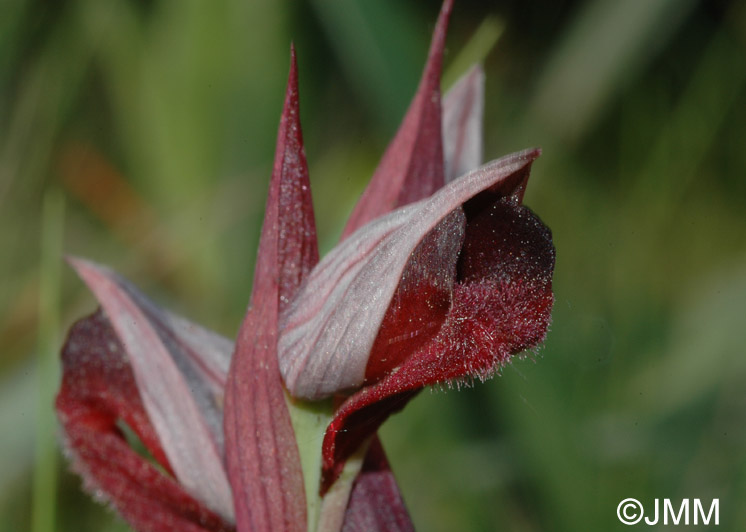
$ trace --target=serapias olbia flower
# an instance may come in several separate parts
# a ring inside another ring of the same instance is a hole
[[[73,325],[63,350],[63,380],[56,404],[69,457],[90,491],[109,502],[138,531],[302,531],[316,529],[355,531],[400,531],[414,530],[375,432],[383,421],[427,385],[469,382],[490,377],[517,354],[542,342],[551,318],[554,251],[549,230],[521,203],[531,167],[540,150],[525,150],[480,166],[482,153],[483,74],[478,66],[469,71],[441,101],[439,84],[446,29],[453,2],[446,0],[439,16],[423,76],[411,106],[347,224],[340,243],[320,262],[299,115],[297,72],[293,53],[250,304],[235,343],[159,308],[113,271],[80,258],[69,260],[101,304],[101,310]],[[308,510],[299,450],[291,419],[288,395],[301,401],[319,401],[333,396],[336,409],[323,437],[319,494],[324,499],[335,497],[319,524]],[[333,490],[348,459],[361,448],[366,453],[360,470],[346,489]],[[133,450],[123,424],[137,436],[150,457]]]

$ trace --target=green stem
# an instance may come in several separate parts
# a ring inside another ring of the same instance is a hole
[[[307,508],[308,532],[316,532],[322,502],[319,492],[321,469],[322,445],[325,432],[333,416],[333,407],[331,399],[312,403],[293,399],[286,394],[286,399],[299,451],[304,482]]]
[[[53,411],[54,394],[58,386],[59,374],[59,366],[57,354],[59,322],[59,302],[64,209],[64,199],[57,189],[46,192],[43,203],[42,219],[40,275],[39,294],[38,349],[36,365],[37,386],[35,457],[33,477],[32,532],[52,532],[55,528],[57,473],[57,447],[55,433],[56,424]]]
[[[494,47],[504,30],[504,24],[502,20],[496,17],[487,17],[480,25],[473,35],[466,44],[452,61],[443,76],[441,85],[446,89],[450,88],[473,64],[483,62],[485,58]]]

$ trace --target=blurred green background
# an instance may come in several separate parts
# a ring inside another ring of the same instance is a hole
[[[746,3],[721,0],[592,0],[488,2],[457,0],[449,33],[445,84],[483,57],[487,76],[485,158],[490,159],[527,146],[542,145],[545,154],[535,165],[525,202],[552,228],[557,249],[555,318],[544,348],[535,356],[518,361],[489,383],[458,391],[425,392],[381,431],[415,524],[422,531],[599,531],[627,529],[615,517],[621,499],[720,499],[720,530],[746,531],[746,179]],[[0,250],[0,531],[126,531],[117,516],[87,497],[59,454],[51,405],[58,384],[58,348],[70,323],[95,307],[91,296],[60,259],[63,251],[112,265],[162,304],[232,337],[245,311],[287,71],[289,42],[294,40],[299,56],[302,118],[323,252],[330,248],[404,112],[421,73],[439,2],[390,0],[288,1],[254,0],[3,0],[0,4]]]

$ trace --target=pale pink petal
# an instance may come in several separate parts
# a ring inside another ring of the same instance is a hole
[[[161,311],[130,284],[109,269],[81,259],[69,259],[71,264],[96,296],[127,352],[145,408],[176,476],[185,489],[210,508],[229,520],[233,520],[233,507],[230,487],[223,465],[222,438],[220,428],[222,420],[220,386],[220,359],[229,357],[230,342]],[[188,343],[183,342],[179,332],[190,330]],[[177,323],[175,330],[169,323]],[[202,352],[210,354],[203,359]]]
[[[86,489],[97,497],[110,503],[132,527],[141,532],[227,532],[235,530],[232,524],[216,514],[183,488],[173,476],[173,472],[143,405],[129,357],[111,325],[102,312],[98,312],[72,325],[62,352],[62,381],[55,405],[60,423],[66,452],[75,471],[83,478]],[[133,450],[120,426],[125,423],[138,437],[163,470]]]

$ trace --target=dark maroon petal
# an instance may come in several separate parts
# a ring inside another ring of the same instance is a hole
[[[443,144],[445,171],[445,181],[449,182],[479,166],[482,161],[482,125],[484,105],[484,73],[478,64],[468,71],[449,91],[443,99]]]
[[[361,470],[353,486],[345,516],[342,532],[413,532],[414,528],[378,437],[373,437]]]
[[[377,383],[363,388],[348,399],[338,410],[326,433],[323,445],[322,491],[328,489],[339,474],[347,458],[390,414],[400,410],[423,386],[445,382],[467,383],[476,378],[483,380],[493,375],[516,353],[536,347],[543,339],[549,326],[553,297],[551,285],[554,262],[554,249],[549,231],[531,211],[521,205],[511,196],[495,200],[486,192],[464,205],[468,221],[462,255],[459,262],[459,278],[453,292],[451,308],[438,334]]]
[[[453,4],[452,0],[445,0],[436,24],[426,65],[417,92],[399,129],[387,149],[369,184],[352,213],[343,232],[342,240],[367,223],[389,212],[395,208],[427,197],[444,185],[441,122],[440,79],[447,26]]]
[[[125,423],[135,432],[154,458],[167,472],[171,472],[166,456],[145,411],[125,349],[102,312],[97,313],[78,322],[72,327],[62,353],[63,372],[61,388],[56,400],[56,406],[66,448],[74,469],[83,477],[87,489],[96,496],[109,501],[131,526],[140,532],[169,532],[175,530],[194,532],[214,532],[234,530],[233,526],[193,497],[172,477],[162,472],[131,449],[118,423]]]
[[[400,365],[406,357],[427,343],[438,333],[451,305],[451,296],[456,278],[456,265],[463,242],[465,219],[462,209],[456,209],[443,219],[419,244],[409,259],[384,317],[370,353],[365,370],[365,385],[378,380]]]
[[[146,411],[177,479],[185,489],[228,520],[234,519],[231,491],[223,464],[222,411],[222,388],[232,346],[229,341],[160,309],[122,278],[109,269],[81,259],[69,258],[70,263],[97,297],[126,351]]]
[[[291,66],[284,108],[279,129],[275,161],[258,255],[251,305],[238,336],[227,385],[224,424],[225,428],[227,467],[233,490],[238,531],[265,532],[295,531],[304,532],[307,528],[306,504],[301,464],[277,362],[278,316],[306,274],[318,260],[318,254],[309,183],[300,125],[295,53],[291,50]]]
[[[442,306],[448,302],[443,290],[434,288],[436,283],[450,291],[447,273],[453,274],[453,267],[466,223],[460,206],[479,193],[508,195],[527,177],[529,167],[539,154],[539,150],[525,150],[489,163],[451,182],[428,198],[396,210],[366,225],[334,248],[310,274],[284,315],[278,355],[282,374],[290,395],[314,401],[338,392],[356,388],[364,383],[371,353],[383,321],[405,273],[412,273],[412,291],[407,286],[397,293],[407,301],[414,302],[419,288],[425,304],[435,306],[422,324],[416,319],[390,334],[387,339],[396,342],[409,337],[418,344],[417,332],[421,329],[424,339],[442,320]],[[375,356],[373,373],[393,369],[400,357],[385,361],[390,352]],[[425,261],[420,264],[412,264],[420,259]]]

